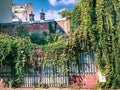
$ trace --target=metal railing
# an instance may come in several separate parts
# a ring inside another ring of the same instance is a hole
[[[36,68],[27,68],[26,66],[25,73],[25,74],[22,81],[21,86],[22,87],[65,87],[69,86],[70,83],[69,82],[70,76],[78,76],[93,75],[93,77],[96,73],[97,72],[96,67],[94,64],[94,54],[92,52],[88,55],[84,54],[86,53],[82,53],[81,52],[80,57],[79,63],[75,64],[74,65],[72,61],[66,61],[64,65],[58,68],[58,65],[57,64],[53,66],[49,66],[42,64],[40,68],[38,69],[39,68],[34,69]],[[0,77],[4,79],[5,82],[8,82],[11,75],[11,69],[7,66],[3,66],[5,67],[0,68]],[[80,68],[77,67],[81,66],[80,67]]]

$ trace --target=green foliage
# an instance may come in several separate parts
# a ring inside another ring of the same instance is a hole
[[[120,88],[120,72],[119,74],[120,70],[120,42],[119,44],[120,39],[119,34],[120,30],[119,23],[117,21],[120,8],[120,1],[114,0],[115,1],[109,0],[108,2],[100,0],[102,1],[96,3],[98,3],[98,4],[96,8],[97,19],[98,23],[97,21],[97,26],[96,28],[100,31],[98,32],[99,38],[97,43],[96,41],[97,47],[98,45],[97,50],[97,54],[98,58],[97,59],[99,68],[100,68],[103,73],[105,73],[105,74],[107,78],[107,82],[103,85],[99,85],[102,87],[104,86],[106,88]]]
[[[52,33],[56,33],[57,25],[57,23],[55,21],[54,23],[50,22],[48,24],[49,31],[50,35]]]
[[[6,64],[9,65],[11,64],[13,66],[12,71],[11,81],[10,82],[11,86],[16,86],[20,84],[22,80],[22,78],[25,72],[25,65],[30,65],[33,67],[37,66],[36,63],[41,63],[40,59],[41,61],[42,59],[42,64],[45,64],[49,66],[53,66],[53,70],[55,65],[58,65],[59,69],[60,68],[66,63],[70,60],[76,63],[80,63],[79,60],[80,52],[84,52],[89,53],[90,51],[94,51],[96,60],[96,65],[101,72],[105,74],[107,81],[106,83],[99,83],[99,87],[106,88],[120,88],[120,35],[120,25],[119,21],[120,21],[119,17],[120,11],[120,1],[116,0],[107,0],[109,1],[103,0],[80,0],[80,2],[75,6],[73,11],[71,15],[71,28],[72,32],[69,38],[68,38],[64,35],[59,36],[61,35],[55,32],[57,27],[56,23],[49,23],[49,30],[50,34],[48,35],[44,35],[40,36],[40,34],[33,33],[30,37],[30,40],[28,37],[24,37],[24,36],[28,35],[23,31],[18,32],[18,36],[25,38],[22,38],[14,37],[3,34],[0,34],[0,65],[1,67]],[[41,56],[38,55],[36,58],[36,54],[33,52],[36,48],[41,50],[44,54]],[[62,12],[63,16],[67,16],[69,12]],[[33,44],[32,43],[38,44],[39,46]],[[79,64],[77,68],[80,68]],[[80,75],[80,70],[79,73]]]
[[[30,37],[30,39],[24,30],[24,29],[22,26],[17,33],[17,35],[11,36],[4,34],[0,34],[0,51],[1,49],[0,56],[0,67],[7,65],[11,67],[11,74],[10,79],[8,83],[9,83],[10,87],[18,87],[20,86],[23,79],[25,73],[25,69],[26,67],[33,68],[37,68],[38,65],[41,64],[41,63],[46,65],[52,67],[57,64],[56,62],[58,62],[58,66],[57,68],[61,68],[66,61],[67,63],[68,58],[65,56],[67,56],[66,51],[68,42],[66,40],[66,36],[64,35],[60,35],[60,34],[56,32],[56,23],[52,23],[54,24],[53,26],[51,22],[51,28],[48,28],[51,30],[49,35],[45,33],[41,34],[35,33],[31,33],[33,34],[29,35]],[[39,52],[40,50],[43,54],[42,56],[40,55],[39,57]],[[38,56],[37,54],[38,52]],[[63,43],[64,42],[66,43]],[[35,44],[32,44],[33,43]]]
[[[71,14],[71,32],[75,31],[76,28],[80,25],[81,21],[81,6],[78,2],[78,4],[74,6],[73,12]]]
[[[71,17],[72,12],[69,10],[64,10],[58,13],[61,15],[64,19],[64,17],[68,18],[72,18]]]
[[[116,0],[107,0],[109,1],[101,0],[81,0],[75,7],[73,13],[71,14],[75,16],[71,18],[72,21],[70,22],[74,25],[71,26],[74,32],[71,33],[73,33],[71,41],[72,45],[70,45],[70,56],[75,60],[79,58],[79,52],[84,51],[88,52],[92,50],[95,52],[96,63],[97,67],[101,70],[101,72],[105,74],[107,81],[106,83],[99,83],[99,86],[103,88],[120,88],[120,47],[120,32],[119,17],[118,17],[120,13],[119,11],[120,9],[120,1]],[[75,8],[78,7],[79,9]],[[80,23],[77,23],[78,22]]]
[[[42,45],[46,44],[47,41],[45,39],[46,36],[45,35],[41,35],[38,33],[32,33],[30,36],[31,42],[35,44]]]
[[[0,55],[0,67],[5,66],[3,65],[7,65],[11,67],[11,75],[9,85],[10,83],[11,87],[15,87],[19,86],[22,80],[23,76],[25,72],[25,69],[24,71],[26,64],[29,64],[30,62],[34,62],[34,58],[36,57],[35,53],[32,51],[36,50],[33,48],[37,47],[31,43],[29,38],[20,38],[11,36],[4,34],[0,34],[0,52],[1,50]]]
[[[24,37],[29,36],[29,34],[28,30],[25,30],[23,26],[20,26],[18,30],[17,31],[17,36]]]
[[[52,67],[55,65],[57,65],[57,69],[62,68],[63,68],[63,63],[64,65],[66,61],[67,62],[69,60],[67,56],[67,52],[65,51],[67,51],[68,41],[66,40],[66,36],[62,35],[58,37],[58,39],[52,42],[49,41],[47,44],[43,45],[41,45],[39,46],[40,50],[42,50],[45,54],[44,53],[44,57],[42,57],[43,59],[42,58],[43,61],[41,62],[47,66]]]
[[[40,46],[42,50],[46,51],[50,51],[55,50],[57,51],[66,47],[68,42],[64,43],[63,44],[64,40],[58,40],[58,41],[51,43],[45,44],[47,45],[42,45]]]

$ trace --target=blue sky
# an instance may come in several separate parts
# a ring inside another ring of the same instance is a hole
[[[63,10],[68,9],[73,10],[74,6],[74,2],[75,4],[74,0],[13,0],[13,3],[20,4],[24,4],[30,2],[33,4],[33,11],[35,15],[35,20],[39,20],[39,14],[41,10],[42,9],[43,9],[46,15],[45,14],[45,18],[48,20],[49,19],[54,19],[61,18],[61,16],[57,13]]]

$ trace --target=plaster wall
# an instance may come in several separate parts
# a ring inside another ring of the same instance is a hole
[[[12,0],[0,0],[0,23],[7,23],[12,22]]]

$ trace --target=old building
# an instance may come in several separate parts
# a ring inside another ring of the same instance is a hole
[[[13,22],[16,21],[24,21],[22,22],[27,21],[29,21],[29,14],[33,11],[32,8],[32,3],[29,3],[25,4],[13,4],[12,6],[13,18],[12,16],[13,20],[12,18]]]

